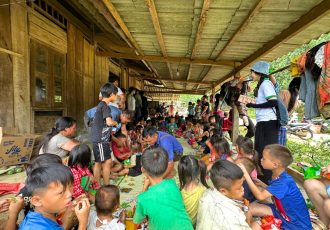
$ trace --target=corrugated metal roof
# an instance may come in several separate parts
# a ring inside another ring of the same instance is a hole
[[[214,60],[217,58],[245,62],[260,49],[271,41],[294,23],[298,21],[314,7],[321,3],[325,3],[330,1],[312,0],[209,0],[210,4],[204,15],[205,22],[199,34],[200,38],[197,45],[195,41],[201,21],[204,0],[113,0],[108,0],[114,7],[138,45],[145,55],[163,56],[161,43],[158,39],[151,12],[148,6],[148,1],[154,2],[166,53],[171,57],[182,57],[191,58],[192,51],[195,47],[194,58]],[[190,72],[189,80],[213,82],[228,76],[235,68],[227,66],[188,65],[179,62],[168,65],[164,62],[150,62],[160,77],[180,79],[186,80]],[[327,10],[324,16],[316,20],[300,32],[284,38],[270,50],[262,53],[257,59],[273,60],[289,52],[323,33],[330,32],[330,4],[325,4]],[[172,83],[167,81],[167,85],[177,88],[190,90],[196,88],[196,84]],[[243,73],[250,68],[246,66],[242,71]],[[94,0],[102,4],[103,0]],[[176,74],[178,69],[180,73],[178,77]],[[84,0],[78,2],[92,1]],[[97,19],[101,21],[98,14]]]

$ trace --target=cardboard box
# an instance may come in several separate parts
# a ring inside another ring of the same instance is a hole
[[[18,134],[17,130],[13,129],[0,127],[0,167],[5,166],[24,164],[29,162],[35,141],[36,135],[30,134]]]

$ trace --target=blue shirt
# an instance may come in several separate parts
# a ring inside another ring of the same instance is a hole
[[[22,222],[19,227],[19,230],[64,230],[64,228],[56,222],[43,216],[43,215],[37,212],[31,211],[30,211]]]
[[[183,154],[183,147],[175,137],[164,132],[158,131],[158,136],[156,144],[159,146],[160,146],[165,149],[168,155],[168,159],[169,161],[173,161],[174,157],[174,153],[181,155]]]
[[[122,113],[120,109],[114,106],[110,105],[107,105],[110,107],[111,111],[111,116],[113,120],[119,123],[120,123],[120,117],[121,113]],[[93,107],[95,108],[92,108],[86,111],[87,116],[90,118],[94,118],[96,112],[96,108],[98,107]]]
[[[312,229],[309,213],[304,199],[300,191],[292,177],[286,172],[283,172],[277,179],[271,180],[269,186],[265,189],[273,195],[274,203],[275,205],[271,206],[274,216],[282,220],[282,228],[286,230],[302,230],[300,229],[308,230]]]

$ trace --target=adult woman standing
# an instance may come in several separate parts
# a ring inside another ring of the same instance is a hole
[[[247,107],[256,108],[256,118],[257,122],[255,134],[255,149],[260,155],[259,165],[262,169],[264,175],[259,178],[266,183],[271,179],[272,174],[270,170],[263,169],[260,162],[263,154],[263,150],[266,145],[271,144],[278,143],[278,137],[279,123],[277,117],[277,98],[274,86],[269,79],[269,63],[264,61],[259,61],[252,66],[251,70],[252,80],[258,82],[257,86],[255,90],[255,96],[257,97],[256,104],[247,103]]]
[[[48,153],[54,154],[59,156],[63,159],[67,157],[69,153],[79,142],[70,139],[71,136],[73,136],[76,130],[76,121],[71,117],[61,117],[56,120],[55,125],[44,138],[41,142],[39,146],[39,154]]]

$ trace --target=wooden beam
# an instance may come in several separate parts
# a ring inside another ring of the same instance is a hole
[[[163,56],[166,57],[168,56],[167,53],[164,40],[162,34],[160,26],[157,12],[156,7],[153,0],[146,0],[146,2],[148,6],[151,17],[156,34],[158,42],[162,52]],[[169,62],[166,62],[171,78],[173,79],[173,75],[171,67]]]
[[[228,41],[222,49],[223,50],[220,50],[215,60],[218,60],[221,56],[226,50],[233,42],[245,29],[252,20],[253,18],[256,14],[260,10],[263,5],[265,1],[266,0],[258,0],[250,11],[247,16],[243,21],[243,22],[235,32],[234,34]],[[211,67],[205,75],[201,80],[202,82],[207,77],[212,67]],[[199,84],[196,88],[198,89],[199,88]]]
[[[212,82],[204,82],[189,80],[190,81],[176,79],[166,78],[160,78],[145,76],[135,75],[131,75],[130,73],[129,77],[135,78],[139,78],[145,80],[153,80],[166,81],[170,81],[174,83],[184,83],[195,84],[212,85]]]
[[[206,59],[194,59],[182,57],[162,57],[164,56],[141,55],[141,56],[129,54],[110,52],[112,51],[109,51],[105,52],[97,52],[97,55],[101,56],[105,56],[115,58],[129,59],[136,60],[142,60],[156,62],[168,62],[172,63],[189,64],[203,65],[216,66],[234,66],[236,62],[235,61],[221,60],[217,61]]]
[[[201,36],[203,32],[204,26],[206,21],[207,15],[211,0],[204,0],[204,1],[200,17],[199,22],[198,28],[196,34],[194,43],[191,55],[191,58],[194,58],[198,47]],[[189,80],[191,75],[192,64],[190,64],[188,73],[187,80]]]
[[[173,95],[178,94],[182,94],[197,95],[203,95],[204,93],[204,91],[189,91],[186,90],[182,91],[144,91],[148,94],[175,94]]]
[[[103,2],[106,7],[109,11],[115,20],[118,24],[125,35],[130,41],[137,50],[139,54],[143,54],[143,53],[136,41],[133,37],[128,28],[124,22],[116,9],[110,0],[103,0]]]
[[[172,91],[179,90],[187,90],[185,89],[180,89],[176,88],[164,87],[157,86],[145,85],[146,89],[145,87],[144,91],[154,92],[152,91],[168,90],[174,90]],[[211,88],[209,87],[207,88],[200,88],[199,90],[201,91],[205,90],[209,90]],[[192,91],[194,91],[193,89]]]
[[[23,57],[22,54],[17,53],[7,49],[3,48],[0,47],[0,52],[6,53],[17,57]]]
[[[221,79],[215,84],[218,84],[225,80],[225,79],[234,75],[249,65],[257,59],[266,54],[275,48],[280,44],[285,41],[289,39],[307,27],[315,21],[319,19],[327,13],[329,12],[330,8],[330,0],[325,0],[313,8],[299,19],[295,22],[291,24],[288,28],[284,29],[279,35],[275,36],[272,40],[268,42],[262,47],[246,59],[237,67],[232,71]]]

